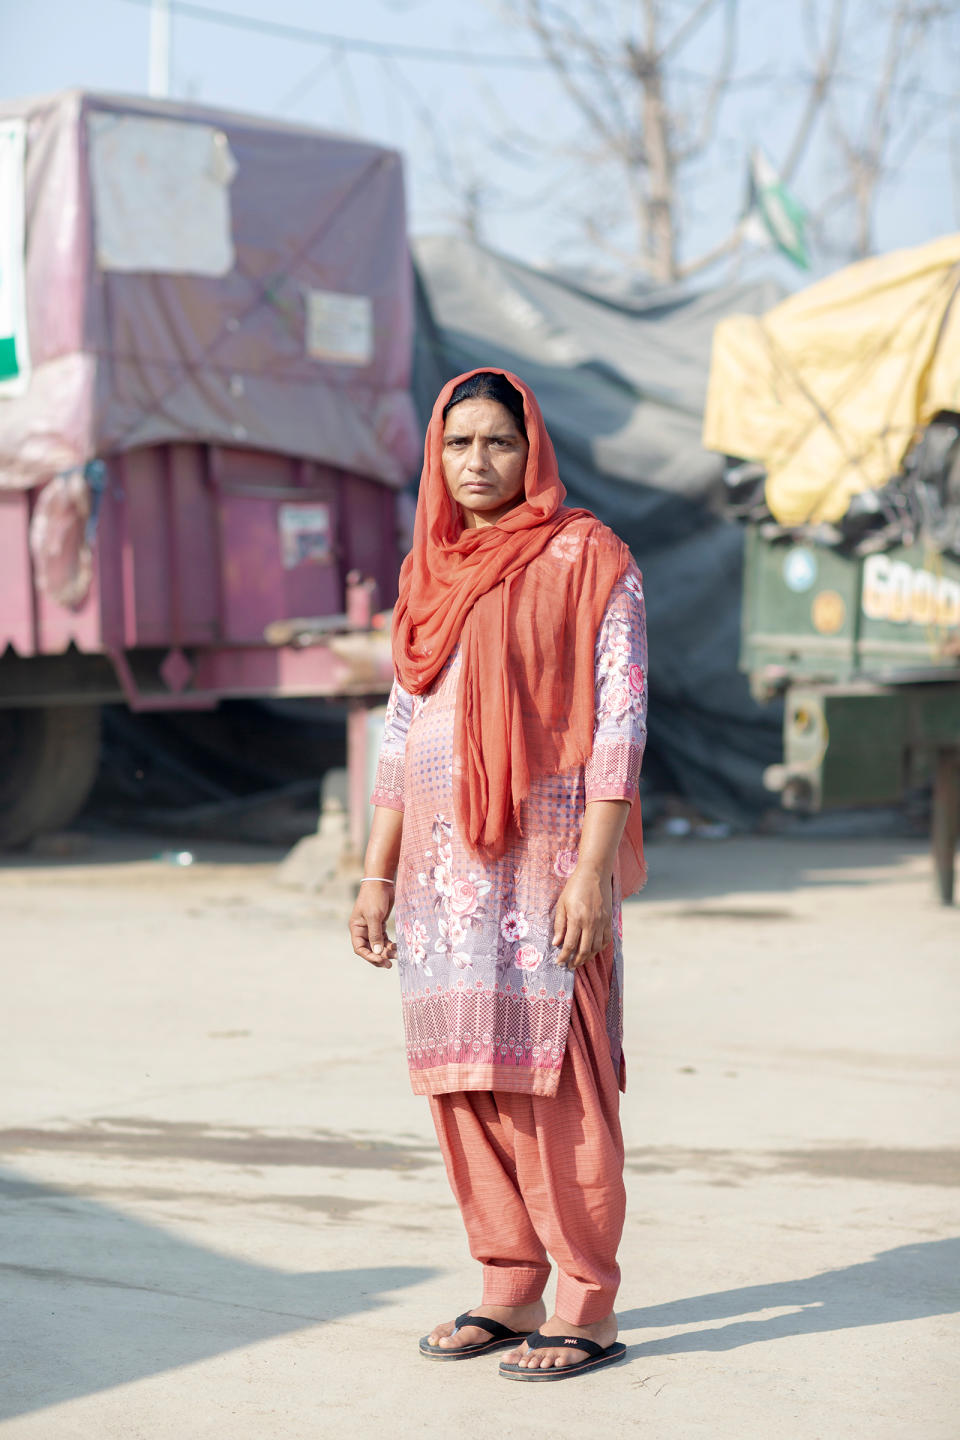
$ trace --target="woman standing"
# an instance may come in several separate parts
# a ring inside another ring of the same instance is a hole
[[[413,547],[402,569],[393,634],[396,679],[389,703],[373,801],[376,807],[358,900],[349,924],[354,951],[375,967],[398,961],[413,1091],[428,1095],[447,1173],[484,1279],[481,1305],[432,1331],[419,1345],[427,1357],[452,1361],[511,1346],[499,1373],[520,1380],[562,1379],[622,1358],[613,1306],[620,1278],[616,1255],[624,1218],[623,1151],[617,1106],[623,1082],[621,900],[644,880],[637,782],[645,737],[646,648],[642,585],[627,548],[588,511],[565,508],[554,452],[533,392],[509,372],[483,369],[449,381],[436,403],[427,433]],[[555,1313],[548,1318],[542,1299],[550,1254],[559,1270]],[[387,937],[386,919],[396,903],[396,944]]]

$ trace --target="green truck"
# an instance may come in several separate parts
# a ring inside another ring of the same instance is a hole
[[[898,803],[927,782],[933,786],[932,841],[937,887],[942,902],[953,903],[956,847],[960,825],[960,561],[916,543],[861,557],[819,544],[801,535],[765,534],[763,524],[747,529],[741,662],[757,699],[784,698],[784,760],[766,772],[766,782],[788,808],[809,811],[852,805]]]
[[[932,782],[934,854],[939,895],[951,904],[960,806],[960,234],[940,236],[925,245],[860,261],[790,296],[762,316],[729,315],[716,326],[704,422],[704,445],[727,458],[727,479],[732,510],[748,524],[744,586],[742,664],[759,699],[782,695],[785,705],[783,764],[771,767],[766,780],[792,809],[895,803]]]

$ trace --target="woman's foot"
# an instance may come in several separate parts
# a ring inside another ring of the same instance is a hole
[[[587,1352],[574,1346],[528,1350],[525,1341],[520,1347],[503,1354],[501,1364],[515,1364],[524,1369],[551,1368],[560,1368],[589,1358]],[[536,1326],[542,1335],[581,1336],[607,1348],[617,1339],[618,1326],[615,1314],[611,1313],[608,1317],[591,1325],[577,1326],[563,1320],[555,1314],[547,1321]]]
[[[510,1329],[518,1332],[529,1333],[545,1324],[546,1308],[541,1300],[529,1305],[517,1306],[477,1305],[469,1313],[474,1313],[499,1322]],[[437,1326],[427,1337],[429,1345],[444,1349],[455,1350],[471,1344],[481,1343],[490,1339],[489,1332],[478,1327],[462,1326],[454,1335],[455,1322],[451,1321]]]

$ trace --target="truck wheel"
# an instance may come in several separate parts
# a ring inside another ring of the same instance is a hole
[[[0,709],[0,848],[12,849],[26,844],[37,835],[64,827],[76,816],[90,793],[98,770],[100,742],[100,708],[92,705]]]

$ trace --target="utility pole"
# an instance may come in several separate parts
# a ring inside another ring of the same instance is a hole
[[[149,50],[149,96],[156,98],[168,98],[170,93],[171,21],[170,0],[151,0]]]

